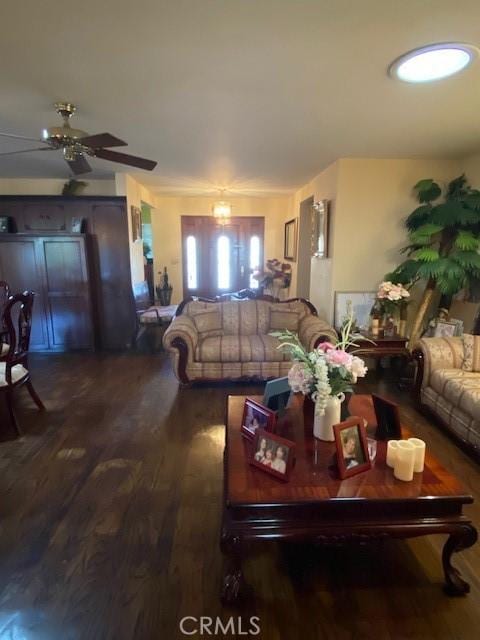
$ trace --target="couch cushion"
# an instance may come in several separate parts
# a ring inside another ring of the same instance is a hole
[[[273,306],[270,310],[270,321],[269,326],[270,330],[289,330],[298,333],[299,318],[299,314],[297,311],[288,309],[278,309]]]
[[[464,348],[464,358],[462,366],[462,369],[467,371],[480,372],[480,336],[464,334],[463,338]]]
[[[195,351],[195,361],[201,362],[281,362],[290,360],[290,356],[277,348],[279,344],[278,338],[268,335],[261,335],[239,336],[226,335],[222,337],[208,337],[200,341]]]
[[[432,388],[441,396],[442,396],[454,406],[459,408],[476,420],[480,420],[480,373],[466,371],[459,369],[439,369],[432,372],[430,383]]]
[[[219,309],[206,309],[197,311],[192,316],[192,318],[199,334],[199,339],[210,337],[222,336],[224,334],[222,326],[222,316]]]

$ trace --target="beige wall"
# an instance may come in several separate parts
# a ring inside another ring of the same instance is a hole
[[[145,280],[143,249],[143,244],[142,240],[132,241],[132,229],[131,206],[141,207],[142,202],[150,205],[154,208],[155,200],[155,195],[130,175],[121,173],[117,173],[115,177],[116,195],[125,196],[127,201],[127,214],[129,234],[130,257],[132,281],[132,285]]]
[[[0,194],[5,195],[61,195],[66,179],[42,179],[20,178],[10,179],[4,178],[0,178]],[[82,195],[87,195],[110,196],[116,195],[115,184],[115,180],[90,180],[81,177],[78,179],[87,182],[86,186],[81,192]]]
[[[458,173],[465,172],[467,179],[471,186],[477,189],[480,189],[480,153],[476,153],[478,154],[471,155],[464,158],[460,161],[460,169]]]
[[[338,162],[335,162],[295,193],[293,207],[295,216],[298,218],[301,202],[312,196],[315,202],[327,198],[330,202],[330,218],[331,224],[330,237],[332,237],[336,220],[336,209],[338,174]],[[324,318],[330,318],[332,311],[331,307],[332,273],[332,258],[323,259],[312,258],[310,276],[310,299],[316,308],[320,316]],[[294,294],[296,291],[297,274],[296,267],[293,280],[294,286]]]
[[[406,237],[403,221],[417,204],[412,192],[412,187],[419,179],[431,177],[444,183],[460,173],[459,161],[423,159],[340,159],[325,170],[294,195],[294,210],[298,216],[300,201],[313,194],[316,201],[325,198],[331,200],[330,259],[312,259],[310,298],[322,316],[333,322],[334,291],[374,291],[386,273],[392,270],[402,259],[399,249],[404,245]]]
[[[170,276],[170,281],[174,288],[172,301],[176,303],[183,299],[181,240],[181,215],[211,215],[213,204],[216,198],[208,197],[157,197],[155,201],[156,208],[152,212],[153,249],[155,278],[157,284],[159,280],[159,273],[166,265]],[[265,258],[283,258],[283,243],[284,221],[292,217],[292,199],[288,197],[229,197],[232,207],[232,216],[260,216],[265,218]]]

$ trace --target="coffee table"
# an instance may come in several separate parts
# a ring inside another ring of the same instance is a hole
[[[278,541],[329,543],[366,542],[391,538],[405,538],[434,534],[448,534],[442,557],[446,583],[445,589],[448,595],[464,595],[471,589],[451,562],[452,554],[472,546],[477,541],[477,532],[471,521],[463,512],[463,506],[472,503],[473,499],[456,478],[427,451],[424,473],[415,474],[412,482],[403,482],[394,478],[392,470],[386,465],[386,442],[378,442],[376,458],[371,470],[343,480],[339,479],[334,463],[335,444],[316,441],[312,433],[312,418],[303,408],[303,396],[293,396],[289,407],[278,423],[277,433],[296,442],[296,463],[288,483],[283,482],[248,464],[247,457],[252,444],[242,436],[240,430],[245,396],[229,396],[227,401],[226,442],[224,457],[224,498],[221,540],[221,548],[229,561],[223,584],[222,600],[230,604],[245,593],[246,587],[242,571],[242,556],[248,543],[267,540]],[[349,407],[350,414],[365,417],[371,428],[375,423],[371,396],[352,396]],[[412,435],[406,427],[402,426],[403,438]],[[250,396],[260,402],[262,397]]]

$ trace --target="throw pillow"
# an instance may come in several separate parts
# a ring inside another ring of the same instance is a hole
[[[463,334],[464,352],[464,358],[462,366],[463,370],[475,372],[480,372],[480,336],[467,334]]]
[[[299,312],[287,309],[281,310],[270,308],[270,330],[288,330],[294,332],[298,332],[299,316]]]
[[[209,337],[214,337],[223,336],[224,334],[222,327],[222,319],[220,311],[211,309],[200,311],[192,315],[193,320],[201,339]]]

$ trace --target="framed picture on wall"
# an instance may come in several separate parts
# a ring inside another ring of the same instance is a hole
[[[356,327],[363,331],[369,330],[370,316],[370,312],[375,301],[377,292],[338,291],[335,294],[334,325],[338,330],[345,321],[352,313],[356,321]]]
[[[133,205],[131,207],[132,235],[132,241],[135,242],[142,239],[141,209]]]
[[[297,240],[297,219],[293,219],[285,223],[284,238],[284,259],[291,261],[296,261],[297,246],[296,248]]]
[[[311,250],[312,257],[323,258],[329,258],[329,200],[322,200],[312,204],[312,227]]]

